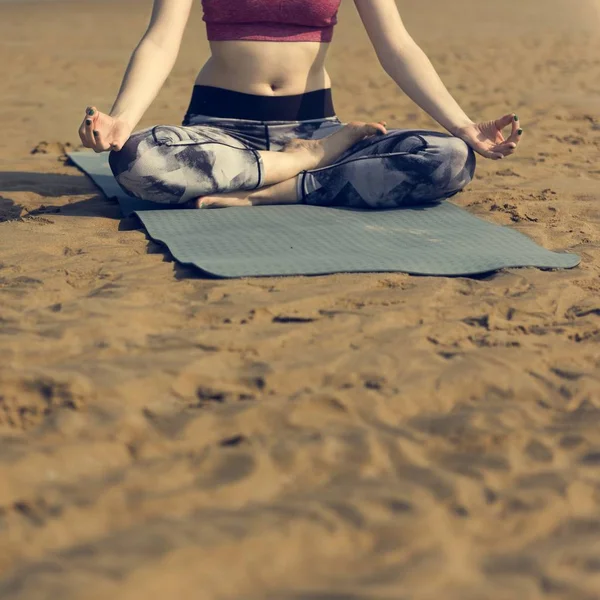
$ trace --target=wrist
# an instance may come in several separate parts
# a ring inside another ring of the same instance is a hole
[[[109,116],[118,121],[122,123],[132,132],[137,122],[132,116],[124,112],[114,111],[109,112]]]
[[[459,137],[471,128],[475,127],[476,123],[469,119],[455,124],[448,128],[448,130],[453,136]]]

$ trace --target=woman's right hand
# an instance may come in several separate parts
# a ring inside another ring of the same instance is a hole
[[[91,148],[97,153],[112,150],[119,151],[130,137],[133,128],[126,122],[98,111],[93,105],[86,108],[86,114],[79,129],[79,135],[84,147]]]

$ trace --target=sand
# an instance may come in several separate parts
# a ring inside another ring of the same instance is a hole
[[[0,582],[1,600],[150,599],[338,600],[600,598],[600,21],[593,5],[554,0],[400,2],[406,24],[471,118],[484,120],[516,110],[526,131],[518,154],[500,163],[480,159],[475,181],[452,201],[484,219],[522,231],[548,249],[579,253],[582,266],[572,270],[507,269],[481,277],[415,277],[400,273],[227,280],[206,279],[184,267],[100,195],[87,178],[65,161],[63,151],[78,144],[77,128],[87,103],[109,110],[130,52],[145,28],[150,2],[14,2],[0,6]],[[439,127],[403,95],[381,69],[350,0],[343,5],[329,60],[337,111],[342,119],[385,118],[391,126]],[[174,72],[139,126],[182,120],[196,72],[208,53],[199,7],[195,7]]]

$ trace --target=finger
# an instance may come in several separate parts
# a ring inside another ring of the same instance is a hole
[[[97,130],[93,130],[93,136],[95,141],[94,150],[96,152],[102,152],[110,149],[110,145],[105,139],[103,135]]]
[[[88,147],[88,144],[85,137],[85,120],[84,120],[81,125],[78,131],[79,136],[82,143],[84,147]]]
[[[380,123],[373,123],[369,124],[365,131],[367,131],[366,136],[378,135],[382,135],[387,133],[385,126]]]
[[[109,147],[108,149],[112,151],[120,151],[123,147],[129,138],[129,135],[118,134],[120,135],[112,135],[107,139],[107,143]]]
[[[475,148],[475,151],[486,158],[494,160],[499,160],[503,158],[504,156],[503,154],[495,151],[480,149]]]
[[[506,156],[515,152],[517,145],[515,142],[511,142],[507,141],[507,142],[500,144],[496,145],[492,150],[493,152],[500,153]]]
[[[508,149],[510,150],[505,150],[498,152],[498,153],[502,155],[503,159],[504,158],[508,157],[514,154],[516,150],[512,149]]]
[[[85,131],[84,135],[89,147],[93,148],[95,144],[95,140],[94,138],[93,131],[96,127],[96,123],[99,117],[99,113],[96,107],[92,105],[87,106],[85,111],[86,115],[84,119]]]
[[[523,130],[520,126],[519,120],[517,116],[517,120],[513,120],[513,124],[511,134],[507,140],[509,142],[515,143],[515,145],[519,143],[522,138]]]
[[[386,122],[382,120],[376,123],[372,123],[373,127],[383,134],[387,133],[386,126]]]
[[[500,130],[504,129],[504,128],[513,123],[519,118],[513,113],[509,113],[494,121],[495,126]]]
[[[506,140],[506,142],[513,143],[516,145],[519,143],[522,131],[520,127],[518,115],[514,114],[511,123],[511,132],[510,136]]]
[[[94,136],[93,135],[94,121],[92,117],[86,116],[84,120],[82,125],[83,129],[83,134],[84,144],[86,147],[93,148],[95,144]]]

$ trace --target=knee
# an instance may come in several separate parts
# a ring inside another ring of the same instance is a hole
[[[108,159],[110,168],[119,186],[129,195],[137,198],[161,202],[172,202],[171,198],[165,196],[165,186],[161,185],[160,161],[157,153],[159,149],[154,138],[152,128],[148,128],[132,134],[119,151],[110,151]]]
[[[144,131],[132,134],[119,151],[110,151],[108,159],[109,165],[114,176],[118,181],[121,175],[130,171],[141,157],[140,146],[150,133]]]
[[[476,160],[474,151],[468,144],[458,137],[448,136],[443,144],[447,171],[449,178],[449,184],[454,185],[459,185],[461,189],[473,179],[476,165]]]

